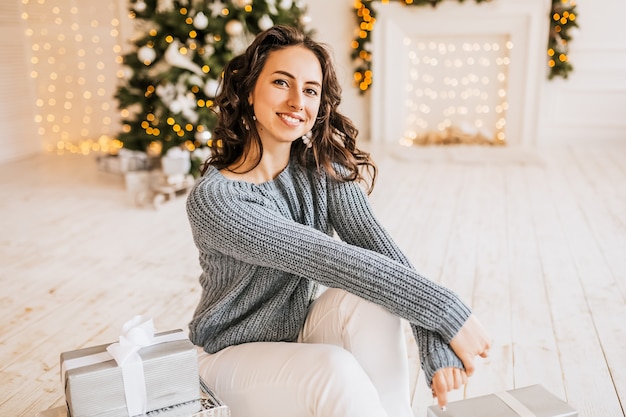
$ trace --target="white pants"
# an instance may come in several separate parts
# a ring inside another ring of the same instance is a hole
[[[400,319],[381,307],[339,289],[327,289],[312,305],[297,343],[279,342],[257,342],[228,347],[214,354],[207,354],[199,348],[199,364],[201,377],[231,409],[232,417],[413,417],[410,402],[408,364],[405,337]]]

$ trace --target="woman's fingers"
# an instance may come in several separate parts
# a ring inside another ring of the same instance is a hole
[[[463,363],[467,375],[471,377],[474,374],[475,368],[473,357],[468,355],[463,356],[465,357],[460,357]]]
[[[433,395],[437,398],[437,402],[440,408],[444,408],[447,404],[447,398],[448,386],[447,381],[446,372],[450,368],[445,368],[437,371],[433,377],[432,386]]]
[[[470,315],[467,321],[461,328],[455,337],[450,342],[451,347],[463,363],[468,376],[472,375],[474,371],[474,356],[487,357],[491,343],[486,331],[482,325],[474,315]]]
[[[443,368],[438,370],[433,377],[432,388],[433,396],[437,398],[438,405],[442,408],[447,405],[447,393],[453,389],[458,389],[467,383],[467,377],[465,372],[458,368]]]
[[[453,370],[454,380],[454,389],[458,389],[462,387],[467,381],[466,375],[464,371],[460,369],[456,368]]]

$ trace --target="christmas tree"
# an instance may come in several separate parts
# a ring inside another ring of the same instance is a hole
[[[256,34],[276,24],[292,25],[306,31],[307,19],[305,7],[299,0],[130,0],[130,16],[134,19],[136,32],[132,40],[133,50],[123,56],[124,72],[116,94],[122,119],[122,131],[118,134],[119,145],[128,150],[145,152],[152,157],[157,157],[177,148],[190,152],[208,146],[217,117],[212,108],[223,66],[234,56],[242,52]]]

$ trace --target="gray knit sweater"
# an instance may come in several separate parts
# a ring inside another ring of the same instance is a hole
[[[355,182],[339,183],[328,176],[302,168],[293,157],[288,167],[273,180],[259,185],[227,179],[212,166],[190,192],[187,202],[187,212],[203,272],[200,278],[202,296],[190,325],[190,339],[210,354],[232,345],[257,341],[294,341],[302,327],[317,284],[343,289],[385,307],[393,313],[408,320],[417,339],[423,368],[429,385],[435,370],[451,366],[462,368],[462,363],[447,345],[469,316],[471,311],[453,292],[419,275],[374,216],[366,195]]]

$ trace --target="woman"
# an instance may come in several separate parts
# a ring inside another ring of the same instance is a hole
[[[219,121],[214,133],[216,139],[202,177],[188,196],[188,214],[194,238],[200,253],[202,296],[190,325],[190,339],[202,349],[199,359],[201,376],[230,407],[233,416],[411,417],[408,370],[401,318],[409,321],[418,342],[422,367],[440,406],[446,406],[446,392],[460,387],[473,372],[475,355],[486,356],[490,344],[483,328],[464,303],[453,292],[419,275],[376,219],[359,184],[370,178],[373,187],[376,169],[368,154],[355,147],[357,132],[351,121],[338,112],[341,90],[327,49],[291,27],[276,26],[258,35],[245,52],[225,66],[221,90],[216,99]],[[317,297],[319,284],[329,288]]]

